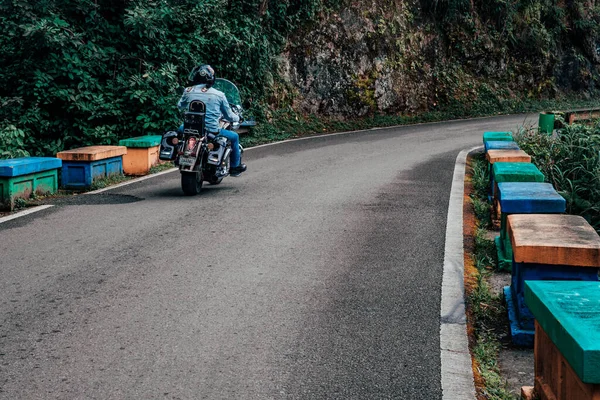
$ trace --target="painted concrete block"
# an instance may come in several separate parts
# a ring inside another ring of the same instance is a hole
[[[485,150],[486,152],[490,150],[520,150],[520,149],[517,143],[513,141],[488,141],[484,143]]]
[[[0,160],[0,208],[12,210],[15,205],[15,200],[18,198],[29,199],[33,193],[41,195],[57,192],[58,186],[58,169],[62,164],[61,159],[41,157],[27,157],[7,160]]]
[[[512,343],[517,346],[531,348],[534,343],[534,336],[535,332],[534,329],[528,329],[522,326],[518,318],[516,303],[513,299],[512,291],[510,286],[506,286],[503,290],[507,309]]]
[[[490,181],[490,200],[497,199],[497,184],[500,182],[544,182],[545,177],[534,164],[519,162],[495,162],[491,168]]]
[[[582,383],[600,385],[600,282],[548,281],[526,282],[525,298],[528,306],[534,315],[537,323],[550,340],[551,343],[566,360]],[[536,351],[546,352],[547,349],[536,347]],[[567,398],[578,399],[584,398],[573,395]]]
[[[123,170],[126,175],[145,175],[149,173],[151,167],[159,163],[159,154],[160,144],[162,139],[162,135],[153,135],[149,136],[144,136],[121,140],[119,144],[127,147],[127,154],[123,155]]]
[[[0,160],[0,177],[12,177],[45,171],[60,168],[62,164],[61,160],[57,158],[45,157],[21,157],[23,158],[8,159]]]
[[[579,281],[598,282],[598,268],[594,268],[568,265],[557,265],[522,263],[513,263],[511,275],[511,292],[517,314],[517,318],[521,327],[528,330],[534,330],[534,315],[528,307],[525,300],[525,285],[526,281]]]
[[[86,162],[94,161],[121,156],[127,153],[127,147],[123,146],[89,146],[65,151],[57,153],[57,157],[65,161],[88,161]]]
[[[567,360],[555,345],[548,334],[536,321],[535,330],[534,359],[535,370],[534,393],[529,399],[552,400],[596,400],[600,399],[600,385],[596,384],[582,382],[578,375]]]
[[[511,132],[489,131],[488,132],[484,132],[483,137],[483,141],[484,143],[490,141],[514,141],[513,139],[512,132]]]
[[[531,163],[531,156],[522,150],[490,150],[486,152],[486,158],[491,165],[497,162],[520,162]]]
[[[551,183],[537,182],[511,182],[503,181],[497,183],[499,191],[498,194],[498,199],[503,212],[509,214],[553,213],[564,213],[566,209],[566,201],[554,188]]]
[[[565,265],[591,267],[596,268],[600,267],[600,238],[594,229],[583,217],[571,215],[545,214],[516,214],[508,216],[508,232],[513,249],[515,263],[531,263],[555,265]]]
[[[511,275],[511,295],[516,313],[517,323],[523,330],[532,330],[534,318],[525,301],[525,281],[544,281],[551,280],[574,281],[586,281],[597,282],[600,265],[600,238],[594,229],[582,217],[570,215],[550,214],[513,214],[507,216],[507,229],[513,252],[513,261]]]
[[[122,160],[122,156],[107,158],[94,161],[63,161],[61,186],[70,189],[80,189],[89,188],[95,179],[104,178],[114,175],[119,175],[123,174]]]
[[[500,236],[495,240],[498,257],[498,266],[500,270],[505,270],[510,271],[512,268],[512,246],[507,231],[507,216],[511,214],[530,214],[553,213],[564,213],[566,209],[566,202],[564,198],[558,194],[552,185],[548,183],[534,182],[501,182],[497,184],[498,190],[498,201],[501,212],[500,219]]]

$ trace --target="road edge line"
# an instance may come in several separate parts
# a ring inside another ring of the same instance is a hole
[[[440,314],[440,343],[442,400],[471,399],[476,398],[471,356],[468,345],[464,292],[464,245],[463,220],[464,182],[466,171],[466,162],[468,154],[483,147],[479,146],[470,149],[461,151],[456,159],[450,196],[446,229]]]
[[[55,205],[43,205],[41,206],[37,206],[23,211],[19,211],[13,215],[9,215],[4,217],[0,217],[0,224],[21,217],[41,211],[52,207]]]

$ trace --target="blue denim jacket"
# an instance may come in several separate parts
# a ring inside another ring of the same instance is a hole
[[[182,111],[188,111],[189,103],[194,100],[201,100],[206,106],[205,127],[210,132],[219,132],[219,119],[224,119],[231,122],[239,122],[239,116],[232,111],[230,106],[224,93],[214,88],[208,88],[203,84],[186,88],[178,104],[178,108]]]

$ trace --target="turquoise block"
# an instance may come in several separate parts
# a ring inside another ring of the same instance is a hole
[[[490,191],[492,199],[497,197],[496,190],[496,184],[500,182],[544,182],[545,178],[543,174],[534,164],[518,162],[495,162],[492,167],[490,177]]]
[[[576,373],[582,382],[590,384],[600,384],[600,282],[546,281],[526,281],[525,286],[525,301],[537,321]]]
[[[517,263],[513,261],[511,276],[511,290],[516,307],[518,317],[520,326],[526,329],[534,329],[534,316],[531,311],[527,306],[525,299],[525,285],[527,281],[579,281],[598,282],[598,268],[564,265],[555,265],[524,263]]]
[[[483,141],[484,143],[490,141],[514,141],[513,139],[512,132],[505,132],[491,131],[487,131],[489,132],[484,132],[483,137]]]
[[[498,182],[498,187],[499,191],[498,196],[502,212],[509,214],[552,213],[563,213],[566,209],[566,201],[554,188],[551,184],[539,182]]]
[[[62,164],[62,160],[57,158],[43,157],[24,157],[20,158],[0,160],[0,177],[13,177],[45,171],[54,169],[61,168]]]
[[[129,148],[148,148],[158,146],[161,144],[162,139],[162,135],[146,135],[148,136],[143,136],[120,140],[119,143],[120,146],[125,146]]]
[[[488,141],[484,143],[486,152],[489,150],[520,150],[520,149],[517,143],[513,141],[499,141],[495,140],[497,141]]]

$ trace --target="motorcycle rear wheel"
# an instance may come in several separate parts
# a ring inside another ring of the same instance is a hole
[[[185,195],[192,196],[200,194],[202,187],[203,179],[201,171],[197,171],[193,172],[181,172],[181,183],[182,189]]]

